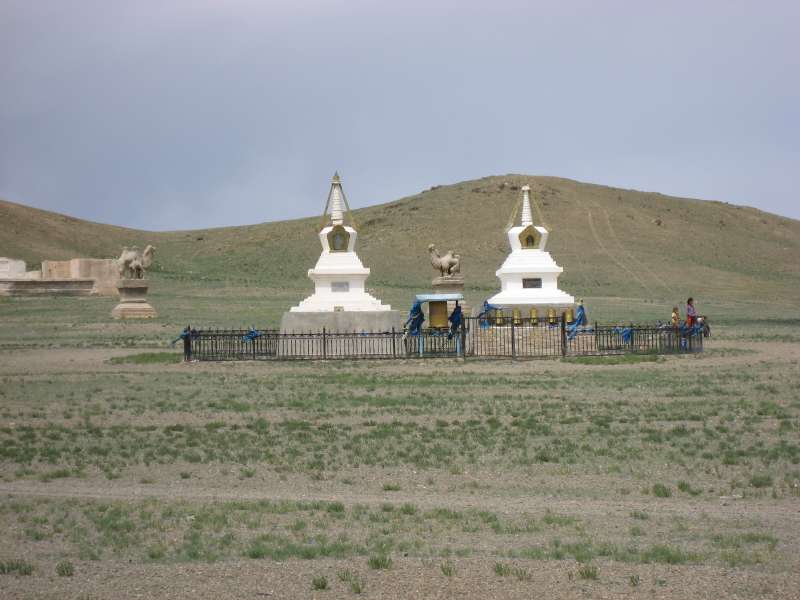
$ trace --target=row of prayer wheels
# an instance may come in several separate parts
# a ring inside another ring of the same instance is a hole
[[[522,314],[519,308],[513,308],[511,316],[507,315],[505,311],[501,310],[494,311],[493,320],[495,325],[500,326],[511,324],[518,325],[522,325]],[[555,308],[548,308],[546,314],[546,319],[548,324],[554,325],[558,323],[560,318]],[[529,312],[529,318],[531,322],[538,322],[539,318],[539,312],[537,308],[532,307]],[[575,321],[574,310],[569,307],[565,312],[565,319],[566,323],[571,323]]]

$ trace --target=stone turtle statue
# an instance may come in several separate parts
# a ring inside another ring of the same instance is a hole
[[[147,245],[144,250],[140,252],[137,247],[128,248],[124,247],[120,256],[117,262],[120,278],[125,279],[143,279],[145,270],[151,266],[156,248],[151,245]]]

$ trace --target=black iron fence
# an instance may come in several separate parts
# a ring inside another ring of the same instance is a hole
[[[325,331],[313,333],[281,333],[275,330],[201,330],[191,337],[191,358],[198,360],[259,360],[428,358],[432,357],[503,358],[523,359],[632,353],[690,353],[703,351],[703,336],[695,331],[688,332],[666,327],[631,325],[597,325],[581,327],[561,321],[552,322],[545,319],[508,319],[502,324],[489,320],[466,318],[462,326],[455,331],[427,329],[415,336],[401,330],[363,333],[332,333]]]

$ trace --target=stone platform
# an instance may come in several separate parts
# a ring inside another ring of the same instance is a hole
[[[0,296],[17,296],[21,297],[42,296],[90,296],[95,295],[95,279],[69,279],[0,279]]]
[[[149,304],[146,297],[149,285],[149,281],[142,279],[123,279],[118,282],[117,287],[120,297],[120,302],[114,308],[111,314],[114,319],[138,319],[153,318],[157,316],[155,309]]]
[[[342,311],[308,312],[291,311],[283,313],[280,329],[280,333],[319,333],[324,330],[329,333],[336,333],[391,332],[393,327],[397,332],[403,329],[404,319],[400,312],[395,310],[384,310],[380,311]]]
[[[464,278],[460,276],[441,276],[432,280],[432,285],[433,293],[441,294],[456,293],[464,295]],[[471,308],[465,299],[459,302],[462,310],[462,314],[466,317],[471,315]],[[455,301],[448,301],[447,311],[448,317],[455,308]]]
[[[277,349],[277,356],[290,357],[315,356],[313,357],[357,356],[362,353],[376,355],[390,356],[393,352],[392,336],[381,336],[379,340],[364,336],[362,344],[358,335],[343,336],[338,339],[336,334],[385,333],[394,331],[399,335],[403,329],[404,319],[397,310],[382,310],[381,311],[285,312],[282,317],[280,333],[285,334],[318,334],[324,331],[329,335],[324,342],[321,336],[305,339],[301,337],[280,340]]]

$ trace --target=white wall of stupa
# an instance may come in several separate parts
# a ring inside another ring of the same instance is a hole
[[[574,297],[558,288],[558,277],[564,271],[546,250],[549,233],[545,227],[534,225],[530,200],[530,189],[527,185],[522,187],[522,207],[519,225],[512,226],[507,232],[511,252],[503,264],[496,272],[501,284],[501,291],[487,300],[490,304],[510,309],[551,308],[566,308],[572,306],[575,301]]]

